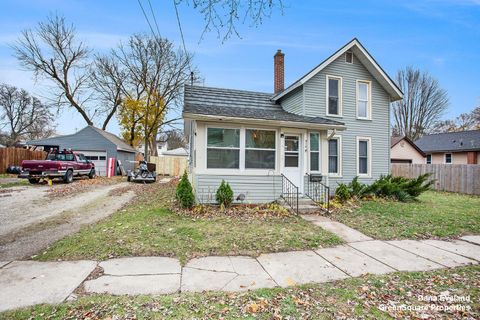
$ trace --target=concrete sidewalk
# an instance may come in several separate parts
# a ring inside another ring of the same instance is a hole
[[[463,240],[449,241],[430,240],[424,241],[403,240],[399,241],[380,241],[376,240],[358,241],[331,248],[325,248],[314,251],[300,251],[264,254],[256,258],[239,256],[223,257],[216,256],[192,259],[183,268],[177,259],[164,257],[137,257],[113,259],[101,262],[91,261],[72,261],[68,262],[0,261],[0,311],[23,307],[41,303],[59,303],[67,299],[82,284],[86,293],[104,293],[117,295],[164,294],[187,291],[192,292],[199,292],[207,290],[235,291],[310,283],[318,283],[359,276],[363,274],[382,274],[398,271],[425,271],[440,268],[477,264],[480,260],[480,236],[466,236]],[[101,274],[95,278],[92,274]]]

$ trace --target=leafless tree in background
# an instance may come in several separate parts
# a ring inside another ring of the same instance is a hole
[[[459,115],[459,116],[452,120],[445,120],[437,122],[430,131],[429,133],[434,133],[455,132],[471,130],[480,130],[480,106],[468,113],[463,113]]]
[[[264,19],[269,18],[275,10],[279,10],[282,14],[284,8],[282,0],[227,0],[174,0],[175,7],[182,3],[190,5],[202,14],[205,21],[205,26],[201,36],[202,39],[204,34],[211,31],[216,31],[218,37],[225,41],[233,35],[240,37],[237,25],[240,23],[244,24],[248,23],[252,26],[257,27],[262,24]]]
[[[194,71],[191,66],[192,56],[184,51],[176,48],[173,43],[166,39],[143,34],[138,34],[130,37],[128,43],[119,45],[116,49],[112,50],[109,56],[97,58],[97,65],[104,67],[98,68],[97,78],[104,78],[105,87],[111,88],[106,99],[112,101],[121,100],[127,97],[134,100],[144,99],[147,106],[151,104],[155,97],[161,97],[153,113],[147,113],[145,123],[159,123],[160,126],[153,125],[145,126],[145,156],[149,155],[148,149],[150,146],[154,156],[157,150],[156,139],[161,127],[178,120],[178,117],[167,120],[163,119],[168,112],[174,109],[179,109],[183,85],[190,82],[190,71]]]
[[[45,105],[38,99],[29,95],[25,90],[4,84],[0,84],[0,124],[7,134],[6,139],[7,145],[14,145],[22,139],[36,139],[46,137],[54,133],[54,117],[49,106]]]
[[[440,88],[438,81],[425,72],[408,67],[397,72],[397,84],[404,94],[404,98],[393,103],[393,131],[402,136],[406,136],[414,141],[420,137],[435,125],[448,107],[449,102],[446,90]]]
[[[35,30],[28,29],[23,31],[20,37],[13,46],[16,57],[23,67],[33,72],[36,78],[48,79],[54,83],[55,87],[52,93],[52,101],[57,108],[72,107],[81,115],[88,125],[93,125],[93,119],[97,113],[95,109],[87,107],[92,93],[88,87],[90,76],[89,56],[90,51],[84,43],[77,40],[74,25],[67,25],[64,18],[59,16],[51,16],[44,22],[40,22]]]
[[[181,130],[170,130],[160,134],[159,137],[158,141],[163,142],[168,142],[168,150],[180,148],[183,148],[187,146],[187,140],[185,136]]]

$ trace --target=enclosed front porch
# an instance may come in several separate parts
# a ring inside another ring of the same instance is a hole
[[[305,202],[304,198],[311,199],[320,204],[328,205],[329,191],[329,176],[340,174],[340,137],[336,135],[336,131],[318,126],[303,128],[259,126],[219,123],[197,122],[195,126],[195,138],[192,162],[192,179],[198,203],[210,203],[215,201],[215,193],[222,180],[228,181],[233,190],[236,198],[247,203],[262,203],[275,201],[282,199],[295,210]]]

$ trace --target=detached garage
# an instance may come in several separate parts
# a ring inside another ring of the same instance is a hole
[[[92,161],[95,165],[97,175],[102,176],[106,176],[107,170],[107,162],[108,158],[115,158],[115,171],[118,175],[117,161],[120,160],[125,170],[133,170],[136,150],[127,144],[120,138],[113,134],[98,128],[92,126],[88,126],[74,134],[60,136],[44,139],[29,141],[25,144],[41,147],[47,152],[51,149],[55,148],[60,149],[69,149],[84,154],[88,160]]]

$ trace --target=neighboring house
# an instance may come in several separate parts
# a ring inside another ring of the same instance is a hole
[[[114,134],[108,132],[92,126],[88,126],[73,134],[60,136],[44,139],[29,141],[25,144],[41,147],[46,151],[54,148],[61,149],[70,149],[84,154],[88,160],[92,161],[95,165],[97,175],[106,176],[107,168],[107,158],[113,158],[120,160],[125,170],[133,170],[136,150]],[[115,172],[117,172],[117,161],[115,161]]]
[[[159,155],[168,156],[187,157],[188,157],[188,151],[186,148],[182,147],[179,148],[174,149],[170,150],[164,151]]]
[[[391,163],[421,164],[425,164],[425,155],[421,149],[412,141],[407,137],[403,137],[395,136],[391,138],[391,145],[390,158]]]
[[[480,164],[480,130],[471,130],[473,131],[454,132],[426,135],[414,142],[426,155],[426,164]]]
[[[362,182],[370,183],[383,174],[389,174],[390,156],[390,102],[402,99],[403,94],[357,39],[354,39],[284,90],[284,55],[279,49],[274,58],[274,93],[267,93],[194,86],[185,86],[183,117],[185,121],[185,131],[190,143],[190,172],[197,198],[201,201],[210,200],[223,179],[230,183],[235,195],[244,193],[248,202],[265,202],[277,199],[282,193],[282,184],[287,185],[285,177],[298,187],[299,193],[309,196],[309,175],[314,173],[323,175],[323,183],[328,184],[332,193],[339,182],[349,182],[357,175]]]
[[[168,142],[166,141],[157,141],[157,154],[160,155],[164,152],[168,150]],[[136,147],[137,151],[143,154],[145,150],[144,148],[144,144],[142,143],[141,143]]]

